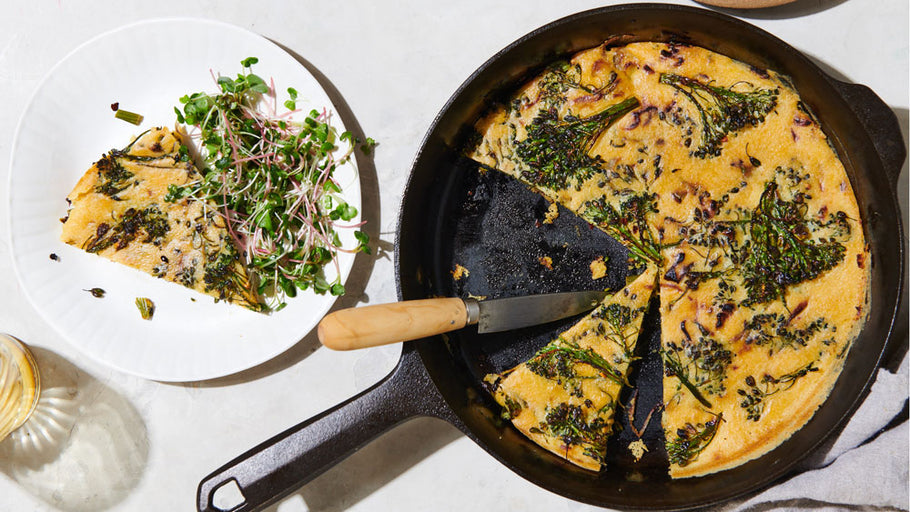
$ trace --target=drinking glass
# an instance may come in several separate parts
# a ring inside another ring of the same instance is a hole
[[[0,333],[0,442],[4,439],[13,431],[25,423],[36,407],[40,393],[40,380],[37,365],[31,353],[23,343],[10,335]]]

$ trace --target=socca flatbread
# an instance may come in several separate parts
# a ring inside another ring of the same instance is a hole
[[[653,43],[636,43],[618,47],[605,45],[575,54],[569,61],[554,64],[513,94],[508,104],[495,107],[477,123],[478,141],[469,155],[484,166],[507,173],[616,238],[629,248],[632,266],[658,266],[664,379],[663,423],[671,477],[696,476],[734,467],[773,449],[804,425],[828,396],[867,314],[870,256],[863,234],[859,209],[845,170],[817,121],[786,77],[770,70],[759,69],[699,47]]]
[[[183,198],[171,202],[166,200],[169,187],[183,185],[199,177],[192,163],[180,153],[181,142],[178,134],[162,128],[155,128],[145,133],[122,150],[113,150],[105,155],[84,174],[67,198],[70,208],[63,223],[61,240],[78,248],[222,300],[259,310],[259,300],[224,221],[214,207],[204,202]]]

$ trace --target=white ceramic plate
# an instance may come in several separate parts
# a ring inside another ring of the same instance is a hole
[[[241,70],[240,60],[252,56],[260,58],[252,71],[267,80],[274,79],[280,106],[289,86],[298,90],[297,106],[306,113],[312,108],[334,111],[330,100],[315,78],[297,61],[274,43],[247,30],[213,21],[186,19],[143,21],[101,35],[85,43],[56,65],[37,89],[20,122],[12,148],[9,190],[11,247],[17,276],[33,305],[56,330],[87,355],[121,371],[160,381],[194,381],[219,377],[247,369],[280,354],[305,336],[329,309],[336,298],[302,291],[282,310],[267,316],[225,303],[215,303],[211,298],[59,242],[60,222],[66,211],[65,197],[88,167],[109,149],[122,147],[144,130],[154,126],[174,126],[179,97],[187,93],[216,90],[212,73],[235,77]],[[360,187],[353,161],[335,171],[347,201],[360,209]],[[110,105],[116,101],[123,108],[146,116],[140,127],[115,119]],[[134,303],[136,297],[152,298],[157,309],[151,321],[142,320]],[[343,282],[353,263],[353,254],[339,254],[338,263]],[[351,229],[340,233],[345,247],[356,246]],[[104,298],[95,298],[85,290],[97,287],[107,292]],[[344,128],[336,113],[331,122],[342,132]],[[336,274],[334,265],[326,267],[330,281]],[[50,260],[50,253],[59,255],[59,261]]]

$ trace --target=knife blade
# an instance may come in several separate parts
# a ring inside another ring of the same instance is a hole
[[[478,333],[501,332],[563,319],[592,309],[606,297],[607,291],[584,291],[525,296],[491,300],[475,301],[479,310]],[[466,303],[470,311],[470,302],[474,299],[467,299]]]
[[[486,300],[451,298],[439,298],[407,301],[339,310],[326,315],[319,324],[316,334],[323,345],[334,350],[351,350],[423,338],[456,330],[477,323],[479,333],[497,332],[546,323],[575,315],[592,309],[606,297],[607,291],[581,291]]]

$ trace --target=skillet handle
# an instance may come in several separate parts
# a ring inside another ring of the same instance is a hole
[[[891,184],[897,183],[903,164],[907,156],[907,151],[900,125],[893,110],[867,86],[842,82],[838,80],[832,79],[832,83],[861,122],[865,130],[869,135],[877,153],[882,161],[884,170]]]
[[[197,511],[202,512],[244,512],[261,510],[284,497],[330,468],[381,434],[406,420],[419,416],[435,416],[447,419],[448,408],[423,367],[415,350],[406,348],[396,368],[379,383],[348,400],[275,436],[240,456],[206,477],[200,482],[197,492]]]

